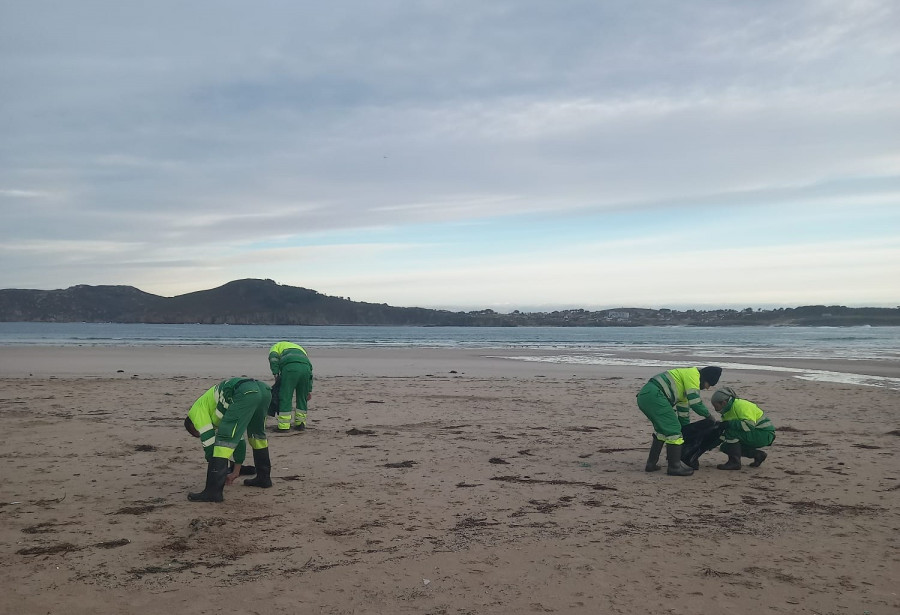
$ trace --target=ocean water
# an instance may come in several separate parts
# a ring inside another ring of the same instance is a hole
[[[876,360],[897,364],[897,379],[812,370],[797,377],[878,386],[900,390],[900,327],[611,327],[589,328],[533,327],[383,327],[361,326],[272,326],[240,325],[0,322],[0,346],[189,346],[202,345],[267,347],[279,340],[295,341],[310,349],[317,347],[409,347],[486,349],[494,356],[504,356],[503,349],[527,349],[560,351],[549,356],[518,353],[509,359],[528,361],[546,361],[591,364],[666,365],[651,359],[631,359],[618,356],[624,350],[650,355],[676,353],[696,356],[727,357],[733,362],[717,364],[734,369],[750,368],[741,359],[755,359],[753,369],[760,369],[759,361],[767,359],[801,359]],[[773,371],[790,371],[776,366],[762,366]]]

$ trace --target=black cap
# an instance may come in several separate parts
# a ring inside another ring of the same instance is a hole
[[[714,387],[719,381],[722,371],[722,367],[712,366],[708,366],[699,370],[701,382],[705,382]]]

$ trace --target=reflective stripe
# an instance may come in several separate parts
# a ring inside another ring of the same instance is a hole
[[[742,420],[741,424],[743,431],[748,432],[752,431],[754,424],[752,421],[746,420]]]
[[[684,440],[682,434],[667,435],[656,432],[655,433],[656,438],[668,444],[672,444],[679,445],[684,443]]]
[[[214,433],[207,439],[202,441],[202,446],[205,447],[212,445],[215,441],[215,433]]]
[[[227,459],[231,457],[234,451],[234,448],[227,447],[223,446],[215,446],[213,450],[213,457],[218,457]]]
[[[653,376],[650,380],[658,385],[668,400],[673,405],[675,405],[677,401],[677,387],[672,376],[667,372]]]
[[[252,449],[256,450],[263,449],[268,447],[267,439],[263,439],[251,438],[248,437],[248,441]]]
[[[764,418],[756,424],[757,429],[771,430],[774,431],[774,426],[768,418]]]
[[[199,433],[203,433],[209,430],[215,429],[213,428],[215,427],[211,424],[207,424],[200,427],[195,427]]]

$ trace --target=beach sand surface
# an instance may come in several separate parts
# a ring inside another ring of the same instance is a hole
[[[689,478],[643,472],[652,429],[635,405],[634,394],[659,368],[538,363],[496,358],[511,352],[427,349],[326,349],[311,351],[316,375],[308,431],[270,435],[274,487],[266,489],[229,485],[223,504],[189,503],[186,494],[203,488],[205,465],[199,443],[184,431],[182,422],[193,401],[221,378],[246,375],[271,381],[264,350],[181,347],[113,348],[0,348],[0,419],[5,437],[0,485],[0,556],[5,574],[0,582],[0,613],[13,615],[287,613],[369,614],[598,613],[748,614],[781,613],[896,615],[900,610],[900,486],[898,393],[884,388],[804,381],[787,372],[726,371],[721,382],[761,405],[779,429],[764,465],[732,472],[715,469],[726,457],[716,450],[701,458],[701,469]],[[672,355],[672,368],[698,363]]]

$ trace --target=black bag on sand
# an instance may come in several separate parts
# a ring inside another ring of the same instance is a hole
[[[702,454],[715,448],[721,444],[720,437],[724,429],[724,424],[701,419],[682,427],[682,435],[684,442],[682,447],[681,458],[683,462],[696,469],[697,461]]]
[[[267,412],[268,416],[273,417],[278,415],[280,391],[280,378],[276,377],[271,389],[271,400]]]

